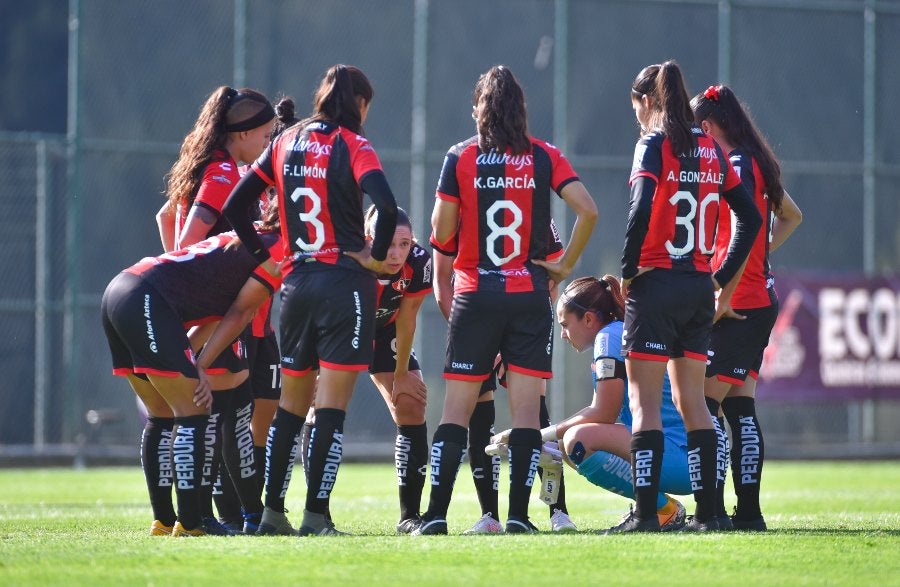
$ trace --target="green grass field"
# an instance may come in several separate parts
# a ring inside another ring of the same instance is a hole
[[[771,531],[765,534],[663,535],[602,536],[592,532],[616,523],[629,502],[597,489],[575,474],[566,474],[570,513],[582,532],[568,535],[408,537],[393,535],[398,507],[392,466],[349,464],[342,467],[332,505],[337,527],[356,537],[250,537],[179,539],[149,536],[150,513],[140,468],[0,470],[0,585],[299,585],[316,584],[353,585],[417,584],[472,585],[710,585],[900,585],[900,462],[839,462],[793,463],[767,462],[762,504]],[[460,533],[478,518],[479,512],[467,466],[463,464],[450,511],[450,533]],[[287,495],[291,520],[298,525],[304,492],[297,483]],[[531,507],[531,518],[542,530],[548,529],[548,513],[534,491]],[[505,503],[505,488],[501,487],[501,504]]]

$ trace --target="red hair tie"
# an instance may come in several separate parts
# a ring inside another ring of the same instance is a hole
[[[719,101],[719,93],[722,86],[709,86],[704,93],[704,98],[715,101]]]

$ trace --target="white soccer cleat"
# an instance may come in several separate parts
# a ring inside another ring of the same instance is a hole
[[[493,517],[492,513],[488,512],[481,517],[471,528],[462,533],[466,535],[502,533],[503,528],[499,521]]]
[[[561,510],[555,509],[550,518],[551,529],[555,532],[577,532],[577,527],[567,514]]]

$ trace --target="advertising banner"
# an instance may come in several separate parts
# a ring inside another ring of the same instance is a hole
[[[785,401],[810,401],[826,399],[848,400],[887,397],[900,398],[900,277],[866,277],[861,274],[850,275],[795,274],[777,277],[776,284],[781,308],[764,357],[758,388],[758,398]]]

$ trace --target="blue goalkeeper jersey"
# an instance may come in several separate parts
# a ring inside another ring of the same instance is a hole
[[[622,348],[623,321],[614,321],[598,332],[595,338],[593,352],[592,377],[594,390],[598,380],[610,378],[620,378],[625,380],[625,392],[619,416],[619,421],[631,429],[633,420],[628,401],[628,383],[624,375],[624,363],[625,359]],[[681,447],[687,447],[686,432],[683,421],[673,402],[671,386],[667,373],[663,382],[661,416],[663,427],[664,436]],[[615,368],[618,362],[620,369]]]

